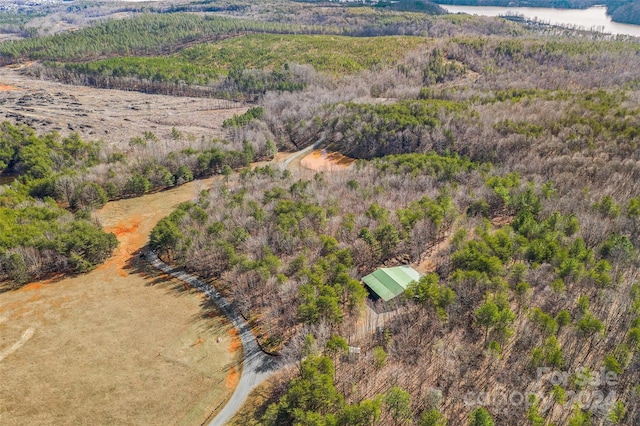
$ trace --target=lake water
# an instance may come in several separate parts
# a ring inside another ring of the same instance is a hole
[[[582,10],[574,9],[537,8],[519,7],[500,7],[478,6],[458,6],[441,4],[442,7],[453,13],[465,13],[473,15],[492,16],[497,16],[509,14],[517,14],[522,15],[529,19],[537,19],[544,22],[559,25],[566,25],[582,27],[586,29],[593,29],[602,32],[614,34],[623,34],[636,36],[640,37],[640,25],[623,24],[614,22],[606,15],[606,8],[603,6],[597,6]]]

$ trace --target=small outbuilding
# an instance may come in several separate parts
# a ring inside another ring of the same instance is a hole
[[[385,303],[403,293],[411,282],[419,280],[421,276],[419,272],[407,265],[388,268],[380,268],[368,275],[362,278],[362,280],[368,288],[373,299],[382,299]]]

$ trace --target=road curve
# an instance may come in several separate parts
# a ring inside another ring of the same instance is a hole
[[[323,135],[318,141],[311,145],[303,149],[296,152],[285,160],[279,165],[281,170],[285,170],[289,165],[293,161],[297,158],[310,152],[320,146],[320,144],[325,140]]]
[[[214,301],[219,309],[228,317],[239,332],[243,350],[242,371],[238,385],[232,396],[223,408],[209,424],[209,426],[224,426],[240,408],[251,391],[277,370],[276,359],[264,353],[259,346],[255,337],[244,319],[224,297],[208,284],[185,272],[174,269],[160,260],[155,252],[149,249],[146,252],[146,259],[155,267],[171,276],[181,280],[204,293]],[[320,146],[324,139],[322,136],[317,142],[293,154],[279,165],[282,170],[286,169],[292,161]]]
[[[208,284],[185,272],[174,269],[160,260],[155,252],[149,249],[146,253],[146,259],[156,268],[172,276],[185,282],[204,293],[214,301],[217,306],[231,321],[238,331],[242,343],[244,358],[242,362],[242,370],[239,382],[235,391],[224,407],[209,424],[209,426],[220,426],[225,425],[242,405],[245,399],[255,387],[276,371],[276,362],[275,358],[264,353],[260,348],[255,337],[244,319],[224,297]]]

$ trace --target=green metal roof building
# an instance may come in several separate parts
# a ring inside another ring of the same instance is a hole
[[[420,274],[408,265],[389,268],[381,268],[362,278],[362,280],[372,292],[374,296],[377,296],[386,302],[401,294],[406,290],[408,285],[413,281],[418,281],[420,278]]]

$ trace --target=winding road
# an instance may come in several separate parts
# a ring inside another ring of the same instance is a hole
[[[286,159],[279,165],[281,170],[285,169],[296,159],[310,152],[320,146],[320,144],[325,140],[323,135],[318,141],[311,145],[296,152]]]
[[[255,387],[276,371],[276,361],[275,357],[265,354],[259,346],[255,337],[249,328],[245,320],[223,296],[208,284],[189,274],[172,268],[160,260],[154,251],[146,250],[146,259],[155,267],[173,277],[181,280],[204,293],[214,301],[219,309],[229,318],[237,329],[242,343],[244,356],[241,377],[237,387],[232,396],[225,406],[211,422],[209,426],[221,426],[227,423],[241,406],[248,395]]]
[[[251,391],[277,370],[277,361],[275,357],[268,355],[261,350],[255,337],[244,319],[231,303],[213,288],[196,277],[185,272],[173,268],[160,260],[156,253],[148,249],[145,255],[147,260],[156,268],[175,278],[179,279],[207,295],[230,320],[239,332],[243,348],[243,356],[241,377],[235,391],[224,407],[209,424],[209,426],[221,426],[226,424],[240,408]],[[294,153],[280,164],[280,168],[284,170],[294,160],[310,152],[322,143],[323,137],[315,143]]]

